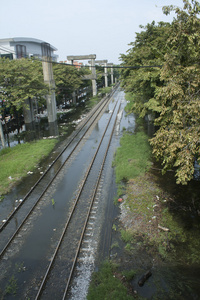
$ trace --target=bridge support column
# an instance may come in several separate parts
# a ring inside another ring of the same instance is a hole
[[[57,119],[56,99],[55,94],[55,82],[53,76],[53,72],[51,59],[50,50],[50,45],[46,43],[43,43],[42,46],[42,51],[43,63],[42,61],[43,70],[44,82],[49,85],[49,93],[46,97],[47,104],[48,118],[48,122],[50,123],[54,123]]]
[[[26,130],[34,130],[35,128],[34,112],[33,109],[33,102],[31,98],[29,98],[25,100],[25,103],[23,108],[24,122],[25,122]]]
[[[97,91],[96,80],[97,79],[92,79],[92,86],[93,96],[96,96],[97,95]],[[95,63],[95,59],[91,59],[92,74],[94,78],[96,78],[96,72]]]
[[[42,62],[43,68],[44,82],[49,85],[49,93],[50,94],[46,95],[46,99],[48,115],[48,121],[49,123],[57,121],[56,99],[55,96],[55,83],[53,78],[52,63],[48,61],[47,62],[48,58],[47,57],[43,57],[43,60],[45,61]]]
[[[0,119],[0,135],[2,146],[4,149],[6,147],[5,142],[5,140],[3,130],[2,123]]]
[[[111,66],[111,85],[115,84],[114,83],[114,76],[113,67],[113,63],[109,63],[111,64],[107,64]]]
[[[105,87],[108,87],[108,74],[107,63],[105,63],[104,71],[105,83]]]

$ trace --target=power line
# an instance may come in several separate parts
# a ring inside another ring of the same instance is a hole
[[[162,68],[162,65],[156,65],[138,66],[129,66],[115,65],[109,66],[93,65],[95,66],[87,65],[81,65],[80,68],[97,68],[95,67],[102,68],[125,69],[132,69],[149,68]],[[62,62],[57,62],[52,60],[41,58],[41,59],[37,57],[31,56],[33,57],[28,57],[26,58],[32,59],[38,61],[44,62],[48,62],[54,64],[69,66],[73,67],[77,67],[76,65],[64,63]],[[0,49],[11,54],[16,54],[16,52],[10,51],[2,48],[2,46],[1,45]]]

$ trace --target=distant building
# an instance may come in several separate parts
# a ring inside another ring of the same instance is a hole
[[[23,57],[36,57],[40,59],[41,59],[44,54],[45,57],[48,51],[48,55],[52,57],[52,61],[57,61],[58,55],[57,55],[53,52],[58,50],[53,46],[43,41],[38,39],[21,37],[15,37],[17,38],[12,38],[0,39],[0,57],[6,57],[12,59],[19,59]]]
[[[73,61],[73,65],[78,69],[80,69],[83,65],[83,63],[82,62],[74,61]],[[67,60],[63,61],[59,61],[62,63],[71,64],[72,62],[70,60]]]

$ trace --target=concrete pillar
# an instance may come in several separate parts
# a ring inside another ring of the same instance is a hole
[[[72,94],[72,103],[75,104],[76,104],[76,91],[73,91]],[[69,62],[72,66],[73,64],[73,60],[69,60]]]
[[[108,60],[96,60],[95,63],[97,64],[101,64],[99,65],[105,66],[104,69],[104,73],[103,76],[104,74],[105,83],[105,87],[108,87],[108,75],[107,64]],[[92,64],[92,61],[90,61],[88,62]]]
[[[51,58],[46,56],[47,57],[43,57],[43,60],[42,64],[43,68],[44,82],[49,85],[49,93],[46,97],[47,106],[48,116],[48,121],[49,123],[54,122],[57,120],[56,98],[55,95],[55,83],[53,77],[53,72]]]
[[[33,107],[33,102],[31,98],[28,98],[27,100],[26,98],[23,109],[24,120],[26,128],[26,130],[34,130],[35,128],[34,112]]]
[[[72,94],[72,98],[73,104],[76,104],[77,100],[76,102],[76,92],[75,90]]]
[[[110,74],[111,72],[111,85],[115,84],[114,83],[114,76],[113,67],[113,63],[108,63],[107,66],[110,67],[111,71]]]
[[[5,140],[3,130],[2,123],[0,119],[0,134],[2,146],[4,149],[6,147],[5,142]]]
[[[108,74],[107,63],[105,63],[104,71],[105,81],[105,87],[108,87]]]
[[[97,79],[92,79],[92,86],[93,96],[96,96],[97,95],[97,91],[96,80]],[[95,63],[95,59],[91,59],[91,62],[92,74],[94,77],[95,78],[96,78],[96,72]]]

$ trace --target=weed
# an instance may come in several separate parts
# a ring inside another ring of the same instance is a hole
[[[130,253],[134,250],[134,247],[130,244],[132,243],[127,243],[125,247],[126,248],[124,249]]]
[[[113,224],[112,228],[115,232],[117,230],[117,226],[114,224]]]
[[[131,271],[124,271],[122,272],[123,276],[125,276],[128,281],[132,280],[136,274],[137,273],[133,270],[129,270]]]
[[[14,276],[13,274],[12,276],[9,280],[9,282],[5,289],[5,295],[7,294],[11,294],[16,295],[17,289],[17,281]]]
[[[117,268],[117,266],[112,263],[108,261],[107,261],[103,263],[103,264],[99,271],[100,272],[93,273],[92,278],[87,297],[88,300],[93,300],[112,299],[119,300],[123,299],[126,300],[130,300],[134,298],[128,294],[127,289],[123,283],[121,281],[115,274],[119,274]]]
[[[111,246],[111,250],[114,248],[119,248],[119,246],[118,242],[114,242]]]
[[[120,231],[122,240],[126,243],[131,242],[133,238],[133,233],[129,230],[120,229],[122,230]]]
[[[19,273],[25,271],[24,263],[16,263],[15,266],[15,270]]]

